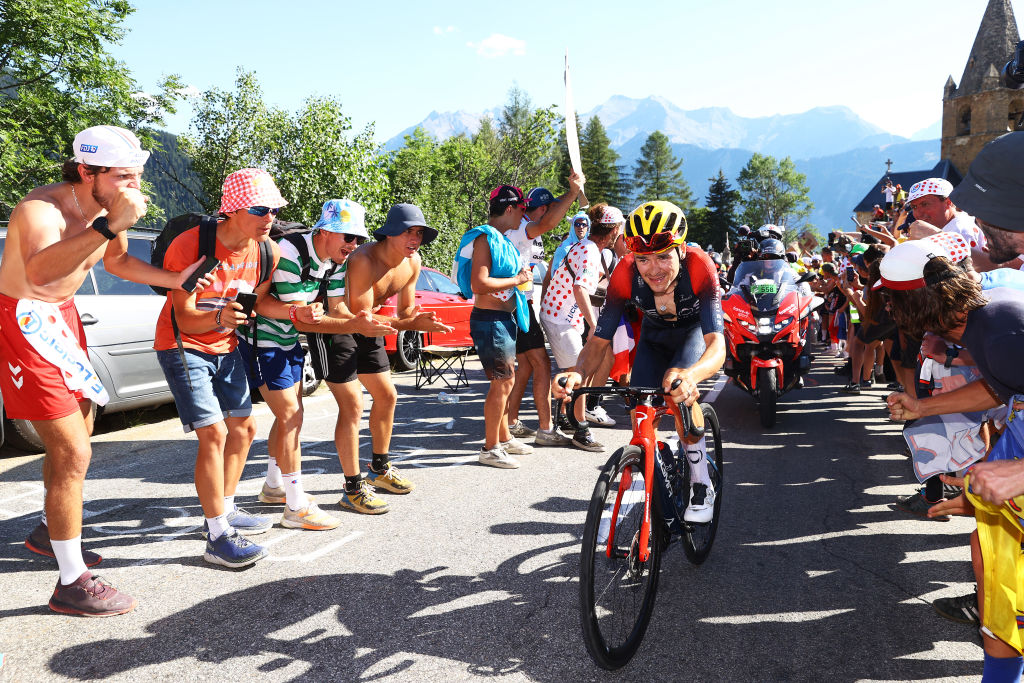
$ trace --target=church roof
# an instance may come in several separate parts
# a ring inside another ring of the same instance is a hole
[[[951,182],[954,187],[960,183],[962,178],[949,160],[943,159],[930,170],[909,171],[884,174],[877,180],[867,194],[852,211],[857,212],[870,212],[875,204],[884,205],[884,196],[881,191],[886,178],[890,179],[894,186],[898,184],[902,186],[903,190],[908,192],[913,184],[927,178],[942,178]]]
[[[983,81],[991,65],[998,73],[1012,56],[1017,43],[1020,39],[1015,18],[1010,0],[989,0],[958,88],[955,93],[956,97],[981,92],[983,88]]]

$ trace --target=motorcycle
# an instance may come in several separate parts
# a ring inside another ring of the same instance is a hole
[[[813,312],[824,300],[812,294],[807,282],[815,276],[809,272],[799,277],[785,260],[745,261],[738,266],[732,283],[722,301],[728,354],[723,370],[735,383],[753,396],[757,402],[762,427],[769,428],[775,425],[777,399],[787,391],[802,385],[802,377],[809,371],[811,362],[809,331]]]

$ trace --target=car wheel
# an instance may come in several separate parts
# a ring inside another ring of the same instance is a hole
[[[406,371],[414,369],[418,358],[421,345],[421,333],[415,331],[403,330],[398,332],[396,346],[397,348],[394,360],[395,369],[399,371]]]
[[[302,376],[302,390],[303,396],[310,396],[321,386],[321,380],[317,378],[311,362],[310,356],[307,349],[304,358],[304,362]]]
[[[44,452],[44,444],[30,421],[19,419],[9,419],[5,417],[4,437],[4,444],[28,453],[35,454]]]

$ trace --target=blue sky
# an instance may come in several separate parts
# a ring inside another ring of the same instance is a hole
[[[513,84],[527,92],[536,106],[563,103],[562,69],[564,50],[569,48],[577,112],[586,112],[615,94],[633,97],[662,96],[684,109],[723,105],[744,116],[796,113],[818,106],[844,105],[888,132],[908,136],[940,119],[942,88],[948,75],[959,81],[986,4],[985,0],[932,0],[914,13],[907,2],[872,0],[853,2],[634,0],[630,2],[524,2],[515,4],[467,2],[363,2],[192,0],[134,0],[137,10],[126,23],[129,33],[113,55],[127,63],[144,89],[153,89],[162,74],[177,73],[195,89],[232,88],[237,66],[256,72],[269,103],[294,110],[307,95],[336,95],[357,128],[373,122],[380,142],[423,119],[433,110],[479,112],[503,104]],[[186,105],[167,125],[174,132],[185,132],[191,113]]]

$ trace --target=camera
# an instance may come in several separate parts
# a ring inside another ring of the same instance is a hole
[[[1017,45],[1012,58],[1004,66],[1001,73],[1005,87],[1013,89],[1019,89],[1024,88],[1024,41],[1020,41]]]

